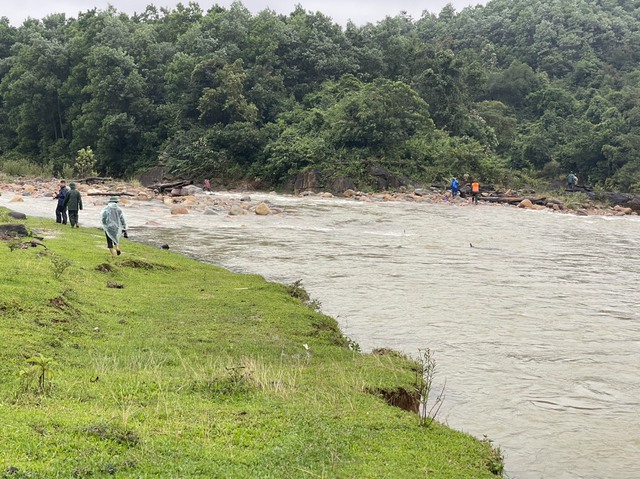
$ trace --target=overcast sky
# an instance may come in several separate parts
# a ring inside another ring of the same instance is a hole
[[[415,19],[419,18],[424,10],[438,14],[447,3],[451,3],[458,12],[469,5],[486,4],[487,0],[373,0],[246,0],[241,2],[254,14],[267,8],[281,14],[290,14],[294,9],[296,4],[300,4],[305,10],[314,12],[318,11],[329,16],[336,22],[344,26],[349,19],[358,25],[362,25],[368,22],[376,23],[388,16],[395,16],[404,10]],[[41,19],[52,13],[65,13],[69,17],[77,17],[79,12],[84,12],[95,7],[102,11],[111,5],[119,11],[131,14],[144,11],[147,5],[152,4],[158,7],[174,8],[180,2],[176,0],[82,0],[1,0],[0,17],[8,17],[12,25],[20,26],[27,17]],[[203,0],[194,2],[205,12],[215,4],[227,7],[231,4],[231,0]],[[190,0],[182,0],[186,6]]]

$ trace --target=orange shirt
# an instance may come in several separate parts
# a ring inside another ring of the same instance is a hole
[[[478,182],[473,182],[472,185],[472,192],[477,193],[479,192],[479,189],[480,187]]]

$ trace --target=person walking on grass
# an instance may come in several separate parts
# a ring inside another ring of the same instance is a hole
[[[67,215],[66,210],[63,205],[66,196],[69,191],[66,185],[66,181],[61,179],[58,192],[54,195],[54,199],[57,199],[57,206],[55,211],[57,223],[67,224]]]
[[[121,235],[127,237],[127,223],[123,211],[118,205],[118,197],[111,197],[109,201],[102,211],[101,216],[102,225],[106,235],[107,242],[107,246],[111,254],[112,258],[122,253],[119,246]]]
[[[70,190],[65,197],[63,203],[63,209],[68,210],[68,217],[71,228],[79,228],[78,221],[78,212],[83,209],[82,199],[80,192],[76,188],[76,183],[70,183],[69,186]]]

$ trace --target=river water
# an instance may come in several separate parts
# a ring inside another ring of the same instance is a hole
[[[173,216],[162,202],[133,203],[125,207],[132,239],[154,245],[169,244],[172,250],[239,272],[259,274],[270,280],[289,284],[299,280],[325,313],[336,318],[345,334],[367,351],[377,347],[391,347],[416,357],[421,349],[430,348],[437,363],[435,388],[445,387],[445,399],[438,420],[480,438],[485,435],[503,450],[510,479],[565,479],[640,478],[640,293],[640,217],[585,217],[504,207],[414,203],[368,203],[337,199],[301,198],[253,193],[252,200],[264,199],[285,212],[271,216],[240,216],[194,214]],[[0,204],[29,214],[53,216],[54,204],[49,198],[25,198],[25,203],[9,203],[5,194]],[[87,205],[80,215],[81,226],[97,226],[101,204]]]

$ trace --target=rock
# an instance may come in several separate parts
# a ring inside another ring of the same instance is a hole
[[[190,195],[188,196],[184,196],[183,200],[183,204],[188,205],[195,205],[199,204],[199,202],[197,198],[194,196]]]
[[[615,205],[613,209],[615,212],[620,214],[621,215],[628,215],[633,213],[633,209],[630,207],[623,207],[619,205]]]
[[[188,186],[183,186],[181,189],[181,195],[184,196],[188,196],[203,192],[203,189],[194,185],[186,185]]]
[[[174,202],[172,198],[164,198],[163,201],[164,204],[170,206],[174,204]]]
[[[4,224],[0,226],[0,236],[15,236],[24,237],[28,236],[28,231],[24,224]]]
[[[343,193],[348,190],[355,190],[356,187],[353,181],[347,178],[343,177],[337,177],[331,182],[329,186],[329,190],[334,193],[337,194]]]
[[[217,211],[216,211],[212,208],[206,208],[203,212],[204,215],[217,215]]]
[[[243,202],[251,202],[251,197],[249,196],[244,196],[242,197],[241,197],[240,201]]]
[[[271,210],[267,204],[263,202],[262,202],[255,207],[255,213],[258,215],[267,215],[271,214]]]
[[[298,195],[306,191],[311,191],[315,193],[320,191],[321,178],[321,174],[319,170],[315,169],[311,169],[304,172],[299,173],[296,177],[294,187],[294,194]]]
[[[355,190],[351,189],[348,189],[343,192],[343,196],[347,198],[351,198],[352,197],[356,194]]]
[[[9,201],[12,202],[24,202],[24,199],[20,196],[15,196]]]
[[[522,208],[531,209],[533,208],[533,203],[528,199],[524,199],[518,204],[518,208]]]
[[[14,211],[10,211],[7,215],[15,219],[27,219],[27,216],[23,213],[18,212]]]
[[[176,187],[171,190],[171,196],[182,196],[182,188],[180,188]]]
[[[335,196],[332,193],[328,192],[324,192],[320,194],[320,197],[325,198],[332,198]]]
[[[232,216],[240,216],[245,214],[245,211],[241,206],[237,205],[232,205],[229,210],[228,214]]]
[[[185,214],[189,214],[189,209],[183,206],[175,206],[171,208],[171,214],[174,215]]]

